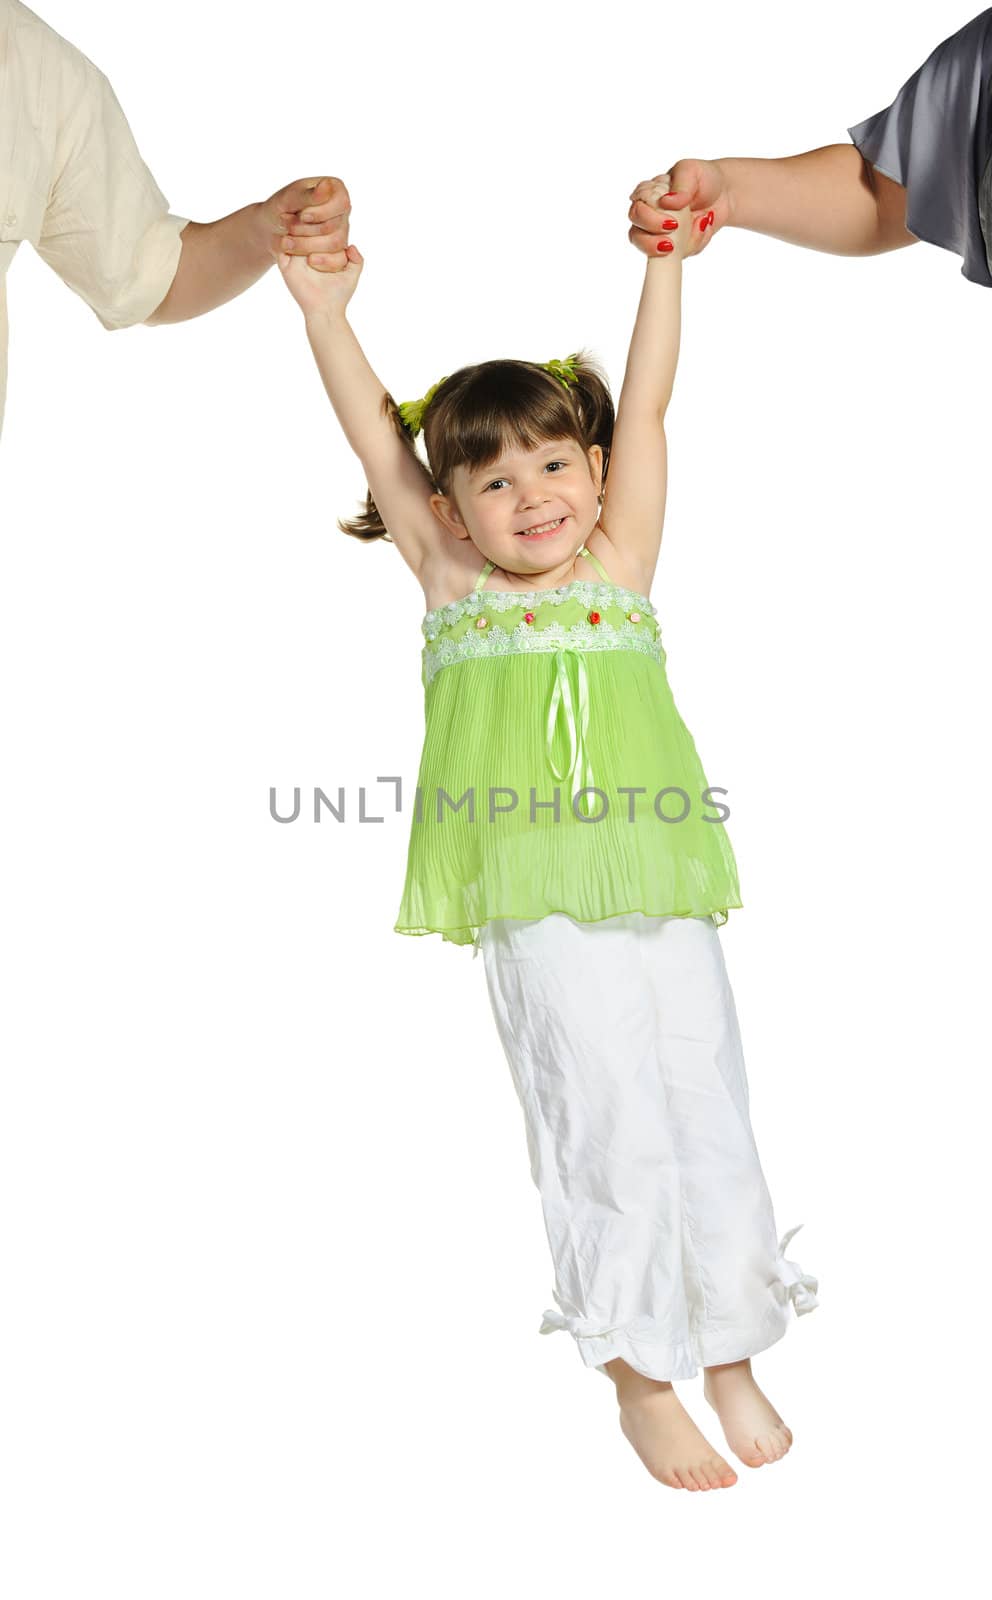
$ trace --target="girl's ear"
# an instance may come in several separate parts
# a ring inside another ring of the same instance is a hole
[[[467,532],[454,501],[449,497],[434,493],[429,498],[429,504],[435,515],[447,530],[459,538],[467,538]]]
[[[591,473],[597,492],[601,493],[602,487],[603,449],[599,444],[589,447],[588,454]]]

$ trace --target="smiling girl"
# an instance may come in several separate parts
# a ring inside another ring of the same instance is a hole
[[[540,1331],[568,1330],[584,1363],[613,1379],[623,1431],[651,1473],[669,1486],[703,1490],[735,1484],[736,1474],[687,1414],[672,1385],[704,1368],[704,1391],[736,1456],[752,1467],[780,1459],[793,1437],[752,1376],[750,1359],[783,1337],[790,1312],[814,1308],[816,1282],[783,1256],[752,1132],[738,1023],[717,929],[740,902],[734,856],[692,739],[672,702],[656,611],[648,597],[660,549],[667,485],[665,418],[678,362],[682,259],[700,246],[708,220],[672,216],[646,273],[616,414],[603,375],[585,354],[545,363],[503,359],[466,367],[436,382],[420,401],[397,406],[369,366],[344,313],[364,264],[353,245],[323,272],[288,254],[280,260],[335,413],[364,469],[369,492],[364,512],[340,526],[354,537],[392,541],[422,586],[426,728],[398,931],[482,949],[491,1006],[523,1111],[532,1176],[539,1190],[554,1267],[556,1309],[546,1310]],[[414,447],[422,427],[427,466]]]

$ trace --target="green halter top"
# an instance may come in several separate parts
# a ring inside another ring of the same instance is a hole
[[[581,548],[603,581],[577,580],[556,588],[524,592],[483,591],[495,563],[487,560],[471,594],[427,613],[423,620],[422,680],[425,692],[425,729],[402,900],[394,931],[415,936],[437,931],[447,942],[478,945],[481,927],[493,917],[535,919],[559,911],[585,923],[636,910],[648,915],[710,915],[719,926],[740,902],[735,858],[722,819],[720,791],[711,799],[696,747],[671,698],[656,611],[647,597],[612,583],[598,558]]]

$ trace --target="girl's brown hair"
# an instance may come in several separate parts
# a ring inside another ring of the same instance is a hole
[[[526,450],[560,439],[574,439],[585,452],[598,443],[603,453],[602,481],[605,486],[614,422],[614,409],[606,378],[595,359],[584,350],[568,359],[577,377],[565,387],[560,379],[536,363],[511,359],[494,360],[461,368],[438,386],[423,414],[423,432],[429,472],[437,493],[449,496],[453,469],[460,464],[473,471],[493,463],[504,449],[514,445]],[[337,521],[340,530],[363,540],[384,539],[392,543],[369,490],[364,511],[352,519]],[[404,424],[392,395],[384,394],[383,408],[420,464],[412,433]]]

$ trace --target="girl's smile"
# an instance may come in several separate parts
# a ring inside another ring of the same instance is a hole
[[[550,522],[536,525],[520,531],[517,536],[533,539],[549,538],[559,531],[567,520],[565,515]]]

